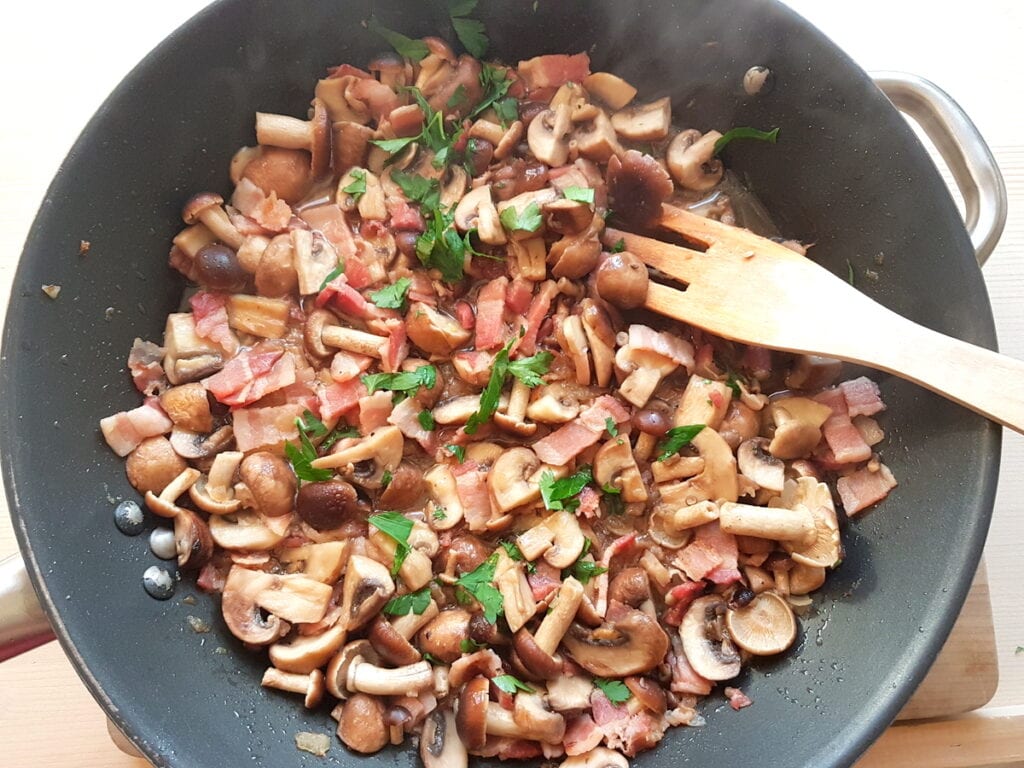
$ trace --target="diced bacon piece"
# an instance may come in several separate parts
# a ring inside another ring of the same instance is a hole
[[[483,387],[488,381],[495,356],[489,352],[473,351],[459,351],[452,356],[453,365],[460,378],[469,383]]]
[[[332,359],[330,373],[332,380],[338,383],[343,383],[359,376],[367,371],[373,362],[373,358],[368,356],[346,351],[337,351]]]
[[[356,248],[352,231],[340,207],[333,203],[303,209],[298,213],[299,217],[309,225],[311,229],[321,232],[328,241],[332,244],[339,256],[345,262],[347,273],[350,259],[355,256]]]
[[[566,754],[571,756],[585,754],[599,745],[604,737],[604,733],[596,724],[589,714],[581,714],[568,720],[563,741]]]
[[[409,304],[420,302],[426,303],[432,306],[436,306],[437,300],[437,296],[432,283],[428,276],[425,272],[417,270],[409,276],[412,281],[407,295]]]
[[[422,409],[421,402],[411,397],[394,406],[387,420],[391,424],[397,426],[403,435],[418,442],[425,452],[432,455],[437,447],[437,432],[425,429],[419,422],[419,414]]]
[[[404,321],[398,317],[385,323],[388,330],[388,345],[382,360],[382,367],[389,372],[396,372],[409,354],[409,346],[406,328]]]
[[[240,408],[233,411],[233,427],[237,450],[247,452],[262,448],[279,449],[285,441],[298,440],[298,431],[295,421],[302,415],[303,407],[299,404],[292,403],[279,406],[260,408]]]
[[[771,372],[772,368],[772,363],[771,350],[763,347],[755,346],[747,346],[743,354],[741,362],[741,367],[750,374],[753,378],[758,379],[766,378]]]
[[[718,566],[707,574],[706,578],[719,586],[723,586],[735,583],[742,578],[741,572],[736,568],[731,568],[723,566]]]
[[[155,343],[136,338],[130,351],[127,364],[136,388],[145,395],[153,395],[158,393],[168,386],[162,364],[165,350]]]
[[[521,739],[497,738],[489,736],[484,748],[479,754],[484,757],[496,756],[501,760],[531,760],[543,756],[542,746],[538,742]]]
[[[628,344],[634,348],[651,351],[663,356],[685,367],[689,373],[693,371],[695,363],[693,346],[688,342],[666,331],[659,332],[647,326],[634,324],[629,326],[628,337]]]
[[[238,351],[240,345],[237,337],[229,326],[226,306],[227,296],[222,293],[200,291],[192,296],[189,300],[193,313],[196,334],[217,344],[230,355],[235,355]]]
[[[561,586],[561,575],[560,570],[543,560],[537,560],[534,564],[534,571],[527,574],[527,580],[530,586],[535,600],[542,601]]]
[[[601,436],[601,432],[597,432],[583,425],[578,419],[561,426],[556,430],[533,444],[532,448],[542,462],[555,466],[563,466],[585,450],[599,441]]]
[[[149,397],[141,406],[127,411],[119,412],[100,420],[100,428],[109,446],[119,456],[126,456],[140,444],[143,440],[170,432],[173,427],[173,423],[164,411],[155,397]]]
[[[880,464],[877,472],[873,472],[866,468],[861,469],[851,474],[838,479],[836,487],[845,511],[847,515],[853,515],[886,497],[891,489],[895,487],[897,483],[891,471],[884,464]]]
[[[352,65],[347,63],[327,68],[328,78],[339,78],[347,76],[352,76],[360,78],[368,78],[372,77],[369,73]]]
[[[227,207],[226,210],[231,223],[242,237],[258,236],[271,237],[275,234],[267,230],[260,225],[253,219],[242,214],[238,211],[231,207]]]
[[[590,486],[585,486],[578,496],[580,504],[576,511],[576,515],[588,519],[593,518],[598,516],[600,508],[600,495],[595,489]]]
[[[721,558],[722,566],[726,568],[736,568],[738,564],[738,548],[736,536],[722,531],[719,522],[716,520],[702,525],[694,529],[694,540],[702,542],[713,548]]]
[[[630,716],[626,722],[622,723],[618,722],[608,727],[606,744],[611,749],[617,750],[631,757],[642,751],[653,748],[662,738],[664,734],[665,726],[661,720],[648,711],[641,711]]]
[[[547,316],[551,306],[551,302],[558,292],[557,284],[550,280],[543,283],[532,301],[526,314],[526,329],[516,349],[516,356],[529,356],[534,354],[541,325]]]
[[[331,304],[334,298],[342,287],[348,285],[347,275],[341,274],[326,283],[314,299],[315,306],[321,308]]]
[[[291,207],[284,201],[279,199],[274,191],[267,195],[249,179],[243,177],[237,185],[231,199],[231,204],[242,214],[255,222],[264,229],[270,232],[282,232],[288,229],[292,216]]]
[[[388,86],[372,78],[360,78],[349,86],[346,90],[346,98],[364,103],[377,120],[389,114],[401,105],[398,95]]]
[[[729,702],[730,707],[736,711],[751,705],[753,703],[751,699],[744,694],[741,689],[735,687],[727,686],[723,691]]]
[[[365,386],[359,379],[355,378],[341,383],[336,383],[323,388],[319,394],[321,419],[332,420],[353,410],[358,404],[360,399],[366,396],[367,391]]]
[[[266,395],[294,383],[296,376],[294,358],[279,348],[263,348],[257,347],[241,353],[226,364],[222,370],[201,381],[220,403],[232,406],[244,406],[256,402]]]
[[[672,563],[680,567],[690,580],[699,581],[705,578],[707,574],[722,564],[722,558],[715,548],[706,542],[700,541],[694,541],[684,548],[676,557]]]
[[[840,383],[839,388],[843,393],[847,406],[848,415],[852,418],[858,416],[871,416],[885,409],[885,405],[882,401],[879,387],[875,382],[864,376]]]
[[[393,408],[391,391],[380,390],[359,399],[359,426],[361,434],[366,435],[378,428],[387,424]]]
[[[386,200],[386,206],[391,218],[390,223],[393,230],[400,231],[424,232],[425,227],[424,220],[419,210],[413,207],[406,201],[399,197],[391,197]]]
[[[475,327],[475,348],[479,350],[489,350],[501,347],[504,342],[505,327],[504,320],[505,296],[509,281],[507,277],[501,277],[489,282],[481,288],[477,301],[477,313]]]
[[[455,303],[454,309],[456,317],[462,327],[467,330],[472,330],[475,325],[475,316],[471,305],[463,299]]]
[[[360,290],[369,286],[373,283],[373,275],[364,260],[353,256],[346,260],[345,265],[345,273],[349,284],[354,288]]]
[[[365,319],[371,306],[362,295],[344,280],[345,275],[341,275],[329,284],[323,293],[330,289],[335,292],[331,299],[331,304],[342,313],[360,319]]]
[[[527,310],[533,297],[533,291],[534,283],[521,277],[517,277],[509,284],[506,295],[506,305],[510,311],[518,315],[523,315]]]
[[[686,611],[694,600],[705,592],[706,586],[703,581],[688,581],[671,588],[667,594],[666,599],[670,604],[663,616],[664,622],[671,626],[679,626]]]
[[[826,390],[814,396],[814,400],[829,406],[834,411],[822,426],[822,434],[837,463],[842,464],[855,463],[867,460],[871,455],[871,449],[853,424],[847,411],[845,396],[839,387]]]
[[[586,52],[573,55],[557,54],[543,55],[519,62],[516,75],[523,81],[527,90],[532,91],[543,88],[556,88],[568,82],[581,83],[590,73],[590,60]]]
[[[692,668],[687,659],[680,640],[677,636],[672,643],[672,650],[669,654],[669,661],[671,673],[670,690],[675,693],[705,696],[711,692],[713,686],[711,682],[701,676]]]
[[[624,705],[613,705],[602,690],[595,688],[591,695],[591,712],[596,724],[607,732],[606,727],[614,722],[625,720],[629,717],[629,709]]]
[[[586,427],[601,434],[607,429],[607,421],[610,417],[615,424],[622,424],[630,419],[630,414],[618,400],[609,395],[602,395],[594,401],[593,405],[580,413],[579,420]]]
[[[464,513],[466,524],[470,531],[477,531],[484,530],[491,516],[490,498],[486,483],[487,471],[472,460],[467,460],[461,464],[452,466],[452,472],[455,478],[457,494],[464,507]]]
[[[216,559],[209,562],[201,569],[196,581],[197,585],[201,589],[207,592],[222,592],[226,583],[227,573],[232,563]]]

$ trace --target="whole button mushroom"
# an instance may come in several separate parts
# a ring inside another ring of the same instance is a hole
[[[365,754],[375,753],[384,747],[389,741],[389,731],[385,718],[385,707],[379,698],[362,693],[356,693],[347,700],[343,707],[337,731],[338,736],[347,747],[357,752]]]
[[[216,290],[231,291],[237,291],[245,285],[248,275],[240,264],[235,251],[221,243],[210,243],[199,249],[194,260],[196,271],[200,282],[206,286]]]
[[[596,277],[596,285],[598,293],[605,300],[623,309],[630,309],[642,306],[646,299],[649,285],[649,277],[646,265],[638,257],[627,251],[610,254],[598,267]]]
[[[462,609],[443,610],[419,633],[417,645],[422,652],[428,653],[446,663],[452,663],[462,655],[462,644],[469,636],[469,625],[472,617],[468,612]]]
[[[253,499],[256,511],[271,518],[292,512],[296,491],[296,479],[291,469],[283,459],[268,452],[256,452],[246,457],[242,462],[239,469],[240,478],[247,487]]]
[[[176,453],[168,439],[162,436],[156,436],[144,440],[127,456],[125,468],[129,482],[141,493],[149,491],[158,494],[173,480],[187,468],[187,462]]]
[[[333,529],[354,518],[364,517],[368,511],[366,504],[360,500],[354,487],[348,483],[340,480],[306,483],[300,488],[296,502],[296,512],[304,521],[317,530],[328,530]]]

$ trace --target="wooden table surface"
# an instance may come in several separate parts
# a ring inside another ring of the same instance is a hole
[[[0,312],[2,316],[24,238],[48,184],[81,127],[123,75],[165,35],[204,4],[203,0],[142,4],[128,0],[97,0],[87,4],[20,3],[17,16],[8,19],[4,45],[0,47],[0,71],[7,105],[0,126]],[[808,0],[790,0],[790,4],[819,26],[867,70],[907,70],[930,78],[952,94],[974,119],[991,146],[1003,170],[1009,191],[1010,213],[1005,234],[985,270],[1003,352],[1024,360],[1024,114],[1020,94],[1020,45],[1024,38],[1024,5],[1010,0],[977,0],[968,6],[875,0],[839,4]],[[1016,566],[1024,536],[1024,438],[1007,432],[1003,450],[1003,467],[986,557],[996,631],[1001,682],[990,704],[974,714],[952,720],[892,727],[860,763],[861,767],[910,766],[973,768],[998,764],[1024,767],[1024,651],[1024,608]],[[142,767],[145,762],[124,756],[109,742],[103,717],[55,643],[0,666],[0,681],[4,710],[0,720],[0,763],[9,768],[72,766],[79,768]],[[4,500],[0,498],[0,557],[16,550]]]

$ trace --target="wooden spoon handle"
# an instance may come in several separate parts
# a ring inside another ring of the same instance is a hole
[[[886,310],[885,322],[879,322],[874,331],[862,337],[870,343],[836,356],[883,370],[919,384],[1020,433],[1024,433],[1024,362],[931,330]]]

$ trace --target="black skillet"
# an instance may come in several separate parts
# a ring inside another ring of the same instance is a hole
[[[11,296],[0,370],[0,451],[10,507],[29,572],[65,651],[113,720],[157,766],[284,766],[357,763],[337,741],[325,760],[295,751],[295,731],[333,731],[325,711],[305,712],[294,697],[259,688],[264,657],[244,651],[222,626],[216,601],[181,585],[176,599],[158,603],[143,592],[140,575],[154,560],[142,540],[123,537],[112,526],[112,498],[133,497],[120,461],[105,447],[96,427],[100,417],[138,403],[123,363],[134,336],[159,340],[165,315],[178,303],[183,283],[165,266],[169,240],[179,227],[181,203],[192,190],[227,190],[226,165],[236,147],[252,142],[255,110],[305,115],[313,82],[329,64],[364,62],[384,46],[358,23],[370,15],[367,2],[226,0],[207,9],[171,36],[127,77],[86,128],[52,184],[30,233]],[[989,305],[971,245],[944,185],[907,125],[858,67],[808,24],[775,2],[518,1],[480,4],[495,56],[512,62],[540,53],[588,50],[596,69],[611,69],[639,87],[644,98],[671,94],[677,121],[704,129],[744,125],[781,128],[778,146],[741,142],[728,151],[727,161],[763,200],[786,235],[817,244],[813,256],[837,273],[875,268],[880,279],[857,286],[891,308],[931,328],[992,348],[995,340]],[[737,716],[715,695],[703,706],[707,727],[673,730],[658,748],[635,759],[636,766],[848,766],[888,724],[927,670],[962,604],[987,532],[997,475],[1001,431],[989,422],[906,382],[879,376],[886,403],[884,457],[901,484],[881,508],[845,528],[847,559],[821,591],[797,648],[782,659],[754,665],[738,682],[756,703]],[[373,8],[384,23],[412,35],[450,33],[439,3],[378,2]],[[775,89],[752,99],[739,86],[744,72],[755,63],[772,68]],[[371,764],[414,765],[414,751],[407,745],[368,759]],[[61,301],[49,301],[37,289],[60,274]],[[189,614],[210,622],[213,632],[197,635],[185,625]],[[81,238],[93,242],[89,259],[71,259]]]

